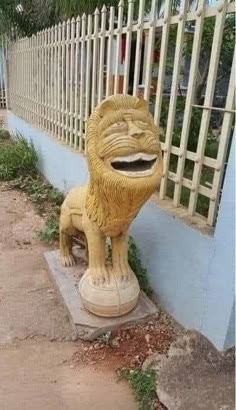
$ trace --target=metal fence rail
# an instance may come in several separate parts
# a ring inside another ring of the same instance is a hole
[[[45,130],[63,142],[82,152],[86,152],[86,127],[89,116],[99,102],[108,95],[119,92],[142,95],[149,101],[156,123],[163,132],[162,144],[164,159],[164,171],[160,189],[160,199],[171,197],[173,207],[185,206],[187,215],[203,214],[208,225],[213,226],[216,218],[229,143],[232,132],[232,124],[234,113],[234,80],[235,58],[232,57],[231,75],[227,84],[223,106],[214,106],[216,91],[217,73],[219,68],[223,34],[228,16],[235,12],[235,2],[216,2],[211,8],[206,0],[199,0],[197,9],[192,10],[188,0],[182,0],[179,10],[173,12],[172,0],[166,0],[164,9],[157,10],[157,1],[153,0],[149,13],[146,12],[145,0],[139,0],[139,8],[136,14],[133,0],[128,0],[128,7],[120,0],[117,10],[112,6],[108,11],[104,5],[100,12],[97,8],[93,15],[79,17],[42,31],[29,38],[22,38],[10,43],[8,51],[9,93],[9,106],[15,113],[29,122]],[[213,29],[209,68],[201,103],[196,103],[195,96],[196,83],[201,63],[201,55],[204,25],[207,19],[212,21]],[[180,85],[186,46],[186,30],[192,26],[192,46],[185,96],[180,91]],[[207,155],[206,148],[208,143],[212,114],[215,110],[222,115],[214,155]],[[195,149],[189,148],[190,134],[193,110],[200,110],[199,131]],[[183,111],[180,116],[181,130],[178,144],[174,142],[178,116],[178,105],[180,97],[184,103]],[[155,50],[159,51],[158,74],[155,82],[153,71]],[[163,106],[168,100],[168,108],[165,127],[163,125]],[[165,83],[168,76],[172,82],[167,93]],[[169,75],[167,69],[170,56],[173,62]],[[175,33],[174,40],[170,33],[171,29]],[[209,181],[204,177],[206,169]],[[133,55],[131,48],[135,45]],[[186,173],[186,165],[190,167]],[[171,48],[173,54],[168,54]]]
[[[6,40],[5,36],[1,36],[0,34],[0,109],[2,108],[6,108],[7,101],[6,88],[7,84],[6,71]]]

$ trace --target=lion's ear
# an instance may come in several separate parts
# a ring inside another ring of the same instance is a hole
[[[101,118],[103,117],[110,112],[115,110],[115,106],[113,102],[109,100],[104,100],[97,108],[97,110],[96,110]]]
[[[143,99],[138,99],[138,100],[135,105],[135,109],[139,110],[140,111],[149,112],[149,105],[147,101]]]

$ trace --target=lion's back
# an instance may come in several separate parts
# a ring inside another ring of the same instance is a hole
[[[67,207],[71,209],[77,209],[82,211],[84,209],[85,205],[86,198],[87,194],[88,185],[82,185],[74,188],[69,192],[64,201],[62,207]]]

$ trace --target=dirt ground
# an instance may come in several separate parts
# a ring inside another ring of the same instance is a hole
[[[8,190],[0,184],[0,337],[0,410],[85,410],[94,409],[98,410],[113,409],[118,410],[122,409],[135,410],[137,406],[128,385],[124,382],[118,382],[115,372],[111,369],[101,370],[88,364],[75,365],[71,363],[73,357],[80,349],[81,343],[72,341],[75,337],[66,312],[55,292],[50,281],[43,253],[46,248],[37,240],[36,233],[43,224],[43,220],[36,215],[31,204],[23,193]]]
[[[0,410],[88,410],[92,409],[135,410],[138,406],[127,383],[117,379],[116,368],[124,367],[139,368],[144,360],[154,351],[166,351],[175,337],[175,331],[165,315],[161,313],[157,320],[126,330],[119,331],[111,338],[103,338],[92,343],[88,343],[76,340],[67,313],[51,283],[43,253],[48,248],[37,240],[37,233],[45,222],[35,212],[32,204],[24,193],[11,190],[4,184],[0,184],[0,349]]]

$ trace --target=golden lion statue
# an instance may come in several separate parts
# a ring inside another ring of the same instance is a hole
[[[87,240],[88,246],[89,263],[87,272],[93,285],[100,286],[109,283],[111,270],[122,283],[130,280],[133,274],[128,264],[127,233],[129,226],[143,205],[157,188],[160,182],[162,174],[162,157],[158,134],[158,130],[148,109],[148,103],[142,99],[127,95],[115,95],[108,98],[99,105],[89,119],[87,137],[87,153],[90,175],[90,181],[88,185],[75,188],[68,194],[61,208],[60,225],[60,253],[61,261],[64,266],[70,266],[74,264],[75,260],[72,253],[72,238],[79,231],[84,232]],[[112,267],[107,268],[105,253],[105,242],[107,237],[111,237],[112,251]]]

